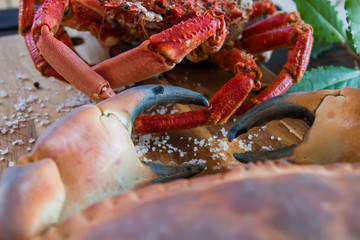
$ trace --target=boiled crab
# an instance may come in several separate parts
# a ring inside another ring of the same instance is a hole
[[[307,67],[313,42],[311,26],[303,23],[297,12],[274,14],[276,10],[274,4],[268,0],[252,2],[248,0],[236,1],[221,0],[217,1],[208,0],[204,1],[194,0],[188,1],[176,0],[172,1],[162,0],[143,1],[133,0],[98,1],[70,0],[51,0],[39,1],[42,5],[35,11],[34,1],[22,0],[19,13],[20,22],[19,26],[37,68],[43,73],[65,79],[90,97],[98,101],[114,95],[113,88],[145,79],[171,69],[186,56],[192,61],[199,61],[208,58],[222,68],[231,70],[236,74],[210,101],[209,108],[182,114],[159,117],[146,116],[136,119],[134,130],[140,133],[164,131],[188,128],[209,124],[223,123],[241,106],[241,111],[245,111],[253,105],[285,92],[295,82],[300,81]],[[105,47],[114,49],[118,42],[145,41],[138,46],[92,67],[88,66],[75,52],[72,44],[62,25],[68,26],[79,30],[91,31]],[[241,105],[251,91],[260,89],[261,73],[252,55],[281,47],[288,47],[288,60],[276,79],[264,90],[247,104]],[[266,13],[271,16],[243,29],[244,25]],[[151,35],[148,39],[147,34]]]
[[[133,119],[145,109],[159,104],[173,102],[192,103],[206,106],[208,102],[205,97],[194,92],[177,87],[161,85],[144,85],[121,93],[96,105],[85,105],[73,111],[55,123],[44,132],[37,141],[31,153],[19,159],[19,166],[5,171],[0,180],[0,239],[26,239],[43,231],[49,226],[77,212],[95,202],[154,182],[162,182],[177,178],[189,177],[199,172],[204,167],[203,163],[194,164],[186,163],[179,165],[172,163],[164,165],[157,162],[142,163],[139,160],[130,136]]]
[[[324,90],[311,92],[284,94],[268,100],[258,105],[246,113],[230,128],[228,136],[230,142],[239,135],[248,131],[255,126],[260,126],[265,124],[271,120],[278,120],[286,117],[302,119],[312,126],[305,136],[303,141],[298,145],[289,146],[272,151],[255,152],[235,153],[234,155],[239,161],[243,162],[262,161],[271,159],[276,160],[284,159],[299,164],[322,164],[338,162],[348,162],[352,163],[360,161],[359,141],[358,140],[360,132],[360,108],[359,104],[360,90],[355,88],[347,87],[340,90]]]
[[[360,166],[347,164],[335,166],[304,166],[267,164],[262,166],[250,166],[245,169],[241,168],[227,173],[155,185],[110,198],[98,203],[71,217],[46,233],[43,239],[91,240],[102,239],[148,240],[163,239],[207,239],[212,240],[227,239],[231,240],[242,239],[286,240],[321,239],[325,240],[356,239],[360,236],[360,215],[357,204],[360,199],[360,191],[358,187],[360,180]]]
[[[360,198],[360,160],[358,138],[360,131],[360,110],[358,102],[360,90],[353,88],[345,88],[341,90],[330,90],[282,95],[268,100],[249,111],[234,125],[229,134],[230,140],[256,125],[261,125],[272,119],[280,119],[284,117],[294,117],[303,119],[312,125],[303,142],[298,146],[276,151],[275,153],[237,155],[245,162],[270,158],[284,158],[296,163],[312,163],[312,165],[301,165],[284,162],[275,163],[270,161],[247,164],[227,173],[153,185],[104,200],[72,216],[43,235],[44,239],[157,239],[300,239],[322,239],[326,240],[349,239],[358,239],[360,235],[360,213],[358,209]]]

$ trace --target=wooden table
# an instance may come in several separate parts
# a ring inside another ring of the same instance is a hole
[[[19,34],[0,38],[0,131],[0,174],[8,167],[15,166],[18,158],[30,151],[38,136],[50,125],[75,107],[90,102],[88,98],[66,83],[50,78],[45,78],[35,69],[22,38]],[[219,126],[210,126],[170,133],[139,136],[132,136],[136,145],[141,159],[181,162],[188,161],[206,160],[207,164],[203,174],[227,171],[240,164],[231,155],[235,152],[243,152],[247,150],[257,151],[275,148],[300,142],[308,127],[305,123],[295,120],[272,121],[264,128],[256,128],[230,143],[226,140],[226,132],[235,120],[233,116],[226,124]],[[197,91],[209,99],[224,83],[232,77],[232,73],[224,71],[207,62],[192,63],[185,60],[177,66],[173,70],[142,82],[140,84],[156,83],[177,85]],[[87,34],[85,44],[76,47],[80,54],[90,63],[95,63],[108,57],[100,47],[96,40]],[[186,111],[196,108],[195,106],[177,105],[168,109],[172,110],[177,109],[181,111]],[[271,81],[274,76],[270,71],[264,69],[264,82]],[[34,85],[39,84],[39,89]]]

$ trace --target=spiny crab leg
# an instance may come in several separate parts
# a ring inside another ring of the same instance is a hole
[[[207,106],[208,102],[205,97],[197,93],[178,87],[162,85],[143,85],[125,91],[96,105],[85,105],[76,109],[50,126],[38,139],[31,152],[19,159],[17,167],[9,169],[1,176],[0,185],[0,233],[8,239],[28,239],[38,233],[42,232],[50,225],[59,221],[99,200],[118,194],[155,182],[163,182],[178,178],[188,178],[198,173],[204,168],[204,163],[185,163],[178,165],[173,162],[165,165],[158,162],[143,163],[139,159],[130,135],[133,119],[145,109],[164,103],[168,104],[173,102],[192,103]]]
[[[60,80],[64,80],[63,77],[58,74],[46,61],[42,55],[37,47],[33,36],[32,27],[34,19],[35,9],[35,2],[31,1],[21,0],[19,4],[19,33],[24,36],[26,45],[30,53],[30,56],[32,59],[36,68],[45,76],[53,76]],[[59,26],[54,36],[56,38],[67,46],[75,52],[74,47],[69,36],[62,26]],[[39,19],[37,19],[38,22],[34,23],[39,25]]]
[[[171,69],[187,55],[193,60],[199,60],[204,57],[197,54],[196,48],[201,45],[202,54],[209,55],[219,50],[223,44],[227,34],[227,29],[222,15],[217,15],[212,11],[208,11],[205,15],[190,19],[152,36],[137,47],[98,64],[93,67],[95,71],[108,80],[112,87],[118,87],[152,77],[158,74]]]
[[[229,50],[231,51],[223,50],[212,55],[211,56],[211,60],[222,68],[231,69],[234,71],[236,76],[223,86],[212,98],[209,102],[209,107],[205,109],[177,114],[171,114],[155,116],[141,115],[135,120],[134,132],[143,134],[156,132],[180,130],[205,125],[221,123],[225,122],[238,108],[245,99],[252,89],[259,89],[260,85],[259,79],[261,79],[262,73],[251,56],[247,54],[242,50],[236,49]]]
[[[279,14],[268,18],[257,23],[254,27],[250,27],[244,31],[245,36],[243,41],[238,45],[238,49],[226,50],[222,50],[210,56],[210,60],[225,69],[229,69],[235,73],[235,77],[223,86],[213,97],[210,101],[209,108],[207,109],[184,113],[162,116],[145,116],[141,115],[136,121],[136,125],[134,130],[138,133],[143,133],[169,131],[190,128],[210,124],[222,124],[236,111],[241,114],[247,111],[255,105],[277,95],[284,93],[288,90],[293,83],[300,81],[307,67],[310,57],[313,42],[312,29],[310,25],[303,24],[299,16],[295,12],[290,14]],[[251,99],[250,103],[243,103],[251,90],[259,90],[261,86],[260,82],[262,75],[254,59],[247,53],[254,53],[266,51],[287,46],[289,46],[288,55],[288,60],[283,69],[277,77],[268,87],[255,97]]]
[[[360,132],[360,108],[358,104],[358,99],[360,96],[360,90],[346,87],[341,90],[324,90],[312,92],[285,94],[272,98],[256,106],[243,115],[230,129],[228,133],[228,140],[231,141],[241,134],[248,132],[252,127],[264,125],[272,120],[279,120],[285,118],[292,118],[301,119],[308,123],[311,127],[305,136],[301,144],[281,148],[274,151],[235,153],[235,158],[244,163],[249,162],[281,159],[285,159],[295,163],[308,164],[313,164],[339,162],[357,162],[360,158],[360,154],[358,150],[358,136]]]
[[[69,1],[65,1],[46,0],[35,13],[35,9],[34,2],[30,1],[21,1],[19,13],[20,19],[20,24],[19,28],[21,33],[25,36],[27,46],[30,52],[36,66],[43,74],[59,77],[65,79],[75,87],[83,92],[91,98],[97,101],[108,98],[115,95],[109,84],[105,79],[95,72],[76,54],[70,39],[66,32],[62,31],[61,22],[65,11],[69,6]],[[63,32],[62,36],[58,35]]]
[[[92,68],[87,64],[68,46],[54,36],[60,25],[63,14],[66,8],[69,5],[67,1],[58,1],[48,0],[40,6],[40,8],[36,13],[41,13],[40,17],[35,13],[34,21],[31,32],[33,37],[34,43],[28,44],[41,52],[42,56],[51,67],[65,79],[88,96],[96,101],[106,99],[114,95],[112,87],[118,87],[154,76],[162,72],[170,70],[172,68],[201,44],[207,55],[217,51],[222,45],[226,37],[227,29],[222,15],[217,16],[214,12],[209,11],[203,16],[187,20],[160,33],[152,36],[138,47],[100,63]],[[197,56],[194,52],[191,58],[199,58],[204,56]],[[49,12],[47,8],[52,9],[51,16],[45,13]]]
[[[249,22],[257,18],[265,15],[266,14],[272,15],[277,11],[276,8],[275,4],[271,1],[265,0],[264,1],[260,1],[253,3],[252,7],[253,11],[251,15],[250,14]]]
[[[282,70],[270,85],[255,97],[251,99],[249,103],[243,104],[237,113],[240,114],[244,113],[254,105],[258,104],[270,98],[284,93],[295,83],[300,81],[307,68],[309,61],[313,43],[313,30],[311,26],[307,24],[303,24],[301,19],[297,12],[292,13],[285,13],[279,14],[253,25],[244,30],[244,38],[240,47],[251,53],[263,52],[266,51],[289,46],[288,52],[287,61]],[[288,26],[283,27],[284,23],[288,23]]]
[[[58,73],[75,87],[83,92],[89,97],[96,101],[103,100],[115,95],[115,94],[107,81],[100,75],[91,69],[91,67],[87,64],[71,49],[54,37],[48,26],[45,25],[41,27],[41,36],[38,40],[36,45],[42,54],[44,58]]]

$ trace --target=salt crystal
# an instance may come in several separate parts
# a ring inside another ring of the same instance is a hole
[[[227,151],[229,148],[229,147],[226,141],[220,141],[219,144],[220,148],[221,147],[223,151]]]
[[[22,80],[26,80],[30,78],[26,75],[21,73],[17,73],[16,76],[17,79]]]
[[[0,98],[4,98],[8,97],[8,95],[6,91],[2,90],[0,90]]]
[[[2,155],[6,155],[9,151],[9,149],[7,148],[3,150],[0,149],[0,154]]]
[[[46,126],[50,124],[50,121],[48,120],[41,120],[39,124],[39,126]]]
[[[24,142],[20,139],[18,140],[16,140],[12,142],[12,146],[19,145],[24,145]]]
[[[251,151],[252,149],[252,143],[251,141],[248,145],[245,141],[241,140],[239,142],[239,146],[242,150],[243,148],[245,152],[247,151]]]
[[[223,153],[219,153],[222,158],[223,161],[226,161],[227,159],[226,155]]]
[[[263,151],[264,150],[265,150],[269,151],[274,149],[270,146],[262,146]]]
[[[223,135],[225,138],[227,136],[227,132],[224,127],[221,129],[222,136]]]

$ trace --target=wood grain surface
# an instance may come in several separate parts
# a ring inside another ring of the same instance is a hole
[[[8,167],[16,166],[17,159],[22,155],[30,151],[37,138],[49,126],[77,106],[91,102],[88,98],[66,83],[50,78],[45,78],[35,69],[25,45],[23,38],[19,34],[0,38],[0,160],[0,174]],[[259,151],[276,148],[300,142],[308,126],[301,121],[288,119],[270,122],[266,127],[254,129],[230,143],[226,140],[226,132],[236,119],[235,115],[225,125],[200,127],[195,129],[168,133],[140,136],[132,136],[137,147],[140,159],[157,160],[164,162],[174,161],[178,162],[203,160],[207,161],[206,169],[200,175],[218,172],[225,172],[239,164],[231,154],[235,152],[243,152],[247,150]],[[181,86],[198,92],[209,98],[227,81],[232,77],[232,73],[220,69],[216,66],[207,62],[193,63],[184,60],[171,71],[136,84],[160,83]],[[96,41],[88,34],[73,32],[71,36],[80,36],[86,40],[84,44],[76,47],[81,56],[92,65],[108,57]],[[167,108],[167,112],[172,111],[188,111],[199,107],[184,105],[177,105]],[[274,75],[266,68],[262,67],[264,74],[264,85],[273,79]],[[163,114],[164,107],[154,109]]]

